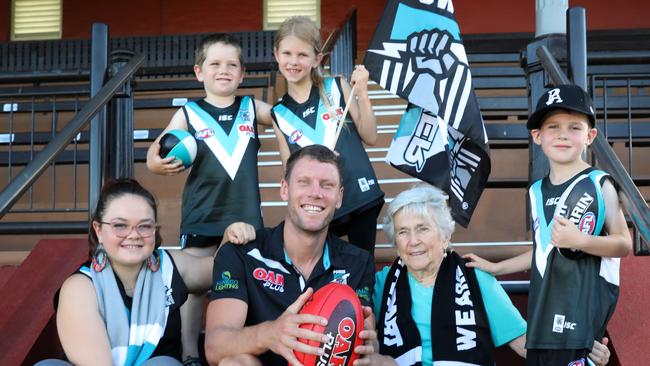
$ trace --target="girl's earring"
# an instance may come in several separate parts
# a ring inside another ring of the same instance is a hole
[[[158,257],[157,255],[156,257],[155,250],[148,259],[147,257],[147,259],[146,263],[148,268],[153,272],[159,271],[158,270],[160,266],[160,261]]]
[[[99,243],[97,247],[93,256],[91,265],[93,270],[96,272],[100,272],[105,268],[107,261],[107,256],[103,244]]]

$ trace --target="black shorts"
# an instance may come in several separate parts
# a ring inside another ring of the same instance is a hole
[[[179,241],[181,249],[192,247],[197,247],[202,248],[220,244],[224,236],[205,236],[193,234],[181,234]]]
[[[360,248],[364,249],[374,256],[374,252],[376,240],[376,232],[377,218],[382,208],[384,202],[383,198],[377,200],[350,213],[333,220],[329,226],[329,231],[335,235],[341,237],[347,235],[348,242]]]
[[[588,358],[589,350],[583,349],[579,350],[569,349],[528,349],[527,351],[526,362],[527,366],[586,366],[593,365],[593,362]]]

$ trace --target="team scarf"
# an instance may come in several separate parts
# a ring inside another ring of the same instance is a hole
[[[106,325],[114,365],[134,366],[141,365],[150,358],[164,333],[169,311],[169,307],[173,302],[171,295],[171,283],[173,271],[173,265],[167,253],[159,249],[160,269],[154,273],[144,263],[138,276],[134,293],[131,311],[125,305],[119,290],[116,277],[108,260],[102,272],[97,272],[90,268],[82,268],[82,272],[91,277],[97,296],[100,314]]]
[[[495,365],[492,353],[493,346],[489,325],[475,272],[465,267],[464,262],[456,253],[451,252],[441,263],[435,283],[431,312],[431,337],[434,366],[455,365]],[[406,267],[399,256],[389,270],[382,296],[378,330],[378,340],[380,344],[380,353],[393,357],[400,366],[422,364],[422,350],[419,332],[411,313],[412,302]]]

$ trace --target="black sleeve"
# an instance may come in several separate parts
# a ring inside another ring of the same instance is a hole
[[[245,264],[244,259],[232,243],[225,243],[219,250],[214,260],[212,280],[212,285],[208,295],[209,301],[224,298],[236,298],[248,303],[248,296],[246,278]]]
[[[375,269],[374,262],[372,256],[368,255],[366,258],[365,264],[363,267],[363,276],[359,286],[356,290],[357,295],[361,301],[362,305],[366,306],[373,307],[372,298],[372,293],[374,289],[375,275]]]

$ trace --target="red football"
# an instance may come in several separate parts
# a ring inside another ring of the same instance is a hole
[[[330,335],[330,341],[326,343],[298,339],[303,343],[322,348],[324,352],[320,357],[295,351],[296,358],[305,366],[352,365],[353,361],[360,356],[353,351],[355,347],[362,344],[358,334],[363,330],[364,317],[361,304],[355,292],[350,286],[337,283],[330,283],[315,292],[302,309],[300,314],[315,314],[328,319],[328,325],[325,327],[313,324],[304,324],[300,327]]]

